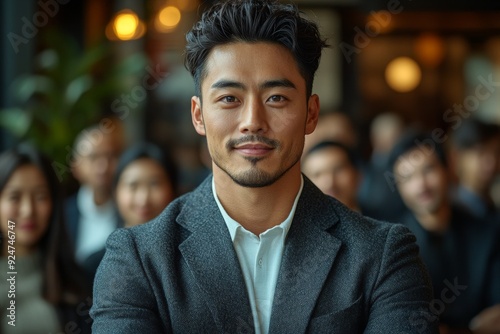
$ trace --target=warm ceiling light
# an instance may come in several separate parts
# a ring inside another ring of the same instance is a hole
[[[164,32],[169,31],[175,28],[179,23],[181,19],[181,12],[177,7],[173,6],[167,6],[160,11],[155,21],[155,25],[158,30]]]
[[[111,40],[131,40],[139,38],[143,36],[145,32],[145,26],[144,24],[133,11],[127,9],[118,13],[112,21],[108,25],[106,29],[106,36]]]
[[[137,29],[139,21],[137,15],[133,12],[123,12],[118,14],[114,20],[113,28],[116,35],[119,39],[126,40],[131,39],[134,35]]]
[[[398,57],[391,61],[387,66],[385,72],[385,78],[389,86],[393,89],[398,92],[409,92],[415,89],[420,83],[422,74],[420,68],[416,62],[412,59],[408,57]]]
[[[440,36],[430,33],[424,33],[417,38],[415,42],[415,53],[421,64],[429,68],[434,68],[438,66],[442,61],[444,57],[445,53],[445,47],[442,39]]]

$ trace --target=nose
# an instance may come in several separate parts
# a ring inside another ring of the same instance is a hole
[[[256,98],[249,98],[242,109],[240,125],[240,132],[247,134],[249,133],[254,134],[261,133],[265,133],[268,129],[267,117],[265,108],[262,103]]]
[[[27,196],[23,196],[23,197],[21,201],[20,212],[21,217],[25,218],[29,218],[32,217],[33,213],[33,206],[34,208],[33,200],[31,197]]]
[[[105,156],[100,156],[97,160],[95,166],[95,171],[98,173],[105,173],[108,168],[109,164],[109,159]]]
[[[137,205],[141,207],[145,206],[148,202],[149,197],[150,193],[149,189],[145,188],[141,188],[143,189],[138,190],[136,196],[136,201]]]

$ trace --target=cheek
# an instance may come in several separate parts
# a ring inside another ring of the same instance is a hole
[[[406,182],[402,182],[402,183],[398,185],[398,189],[402,197],[411,200],[413,197],[413,193],[415,192],[411,184],[411,182],[407,181]]]
[[[274,124],[278,126],[279,128],[284,130],[290,133],[290,135],[296,134],[294,136],[298,138],[301,136],[297,136],[297,130],[304,131],[306,122],[306,112],[298,112],[295,110],[289,112],[285,111],[281,113],[277,113],[273,120]],[[293,107],[296,109],[299,107]]]
[[[213,115],[208,115],[204,118],[205,122],[204,121],[206,131],[208,136],[213,137],[220,137],[226,134],[236,127],[234,124],[236,123],[236,114],[231,115],[225,114],[224,115],[215,117],[210,117]]]
[[[129,209],[129,207],[133,205],[133,192],[126,188],[117,188],[116,203],[120,211],[125,211]]]
[[[4,201],[0,200],[0,232],[4,235],[6,235],[8,230],[8,220],[10,219],[15,221],[16,220],[16,216],[12,214],[12,209],[10,205]]]
[[[5,222],[9,219],[15,220],[17,217],[18,209],[17,211],[17,206],[10,203],[6,200],[0,200],[0,213],[1,223]]]
[[[443,180],[446,180],[448,175],[442,174],[437,173],[432,175],[428,183],[429,184],[435,189],[436,193],[438,193],[441,195],[445,194],[448,190],[447,187],[447,183]]]

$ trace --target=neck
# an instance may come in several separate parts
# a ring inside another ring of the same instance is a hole
[[[243,187],[237,184],[223,171],[215,166],[213,173],[216,191],[220,202],[230,217],[236,221],[249,231],[257,235],[273,227],[282,223],[289,215],[301,184],[300,166],[297,164],[272,185],[260,188],[253,188]]]
[[[111,194],[109,191],[102,189],[95,189],[93,193],[93,197],[94,203],[98,206],[102,205],[109,201],[110,197],[111,199]]]
[[[416,213],[416,217],[418,221],[422,226],[426,230],[432,232],[441,233],[447,230],[450,224],[451,216],[452,213],[451,206],[447,204],[443,205],[437,210],[433,212],[428,212],[417,214]]]
[[[463,183],[462,186],[463,187],[468,191],[485,200],[486,201],[490,201],[491,199],[490,193],[488,188],[481,189],[481,187],[473,185],[474,184],[468,183]]]

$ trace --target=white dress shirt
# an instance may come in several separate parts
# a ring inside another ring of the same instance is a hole
[[[249,297],[250,304],[253,316],[255,332],[257,334],[263,334],[268,333],[274,295],[286,237],[291,225],[296,208],[303,186],[303,178],[301,178],[301,184],[290,212],[288,216],[282,223],[271,228],[257,236],[247,230],[236,221],[229,216],[217,197],[214,180],[212,178],[212,187],[215,200],[223,217],[229,231],[242,271]]]
[[[80,219],[78,226],[77,238],[75,248],[75,257],[78,263],[82,263],[89,256],[105,247],[105,244],[108,237],[117,227],[117,217],[115,208],[112,199],[102,205],[98,206],[94,202],[92,189],[83,185],[79,190],[77,196],[77,206],[80,213]]]

